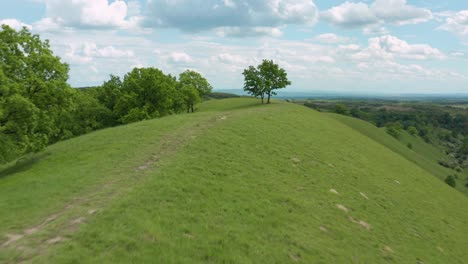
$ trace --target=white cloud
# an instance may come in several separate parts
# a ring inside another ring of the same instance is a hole
[[[16,19],[2,19],[4,20],[0,20],[0,25],[7,25],[16,30],[20,30],[24,27],[25,27],[30,30],[32,29],[32,26],[28,24],[22,22]]]
[[[314,37],[313,40],[323,43],[334,44],[340,43],[344,43],[349,41],[349,38],[339,36],[333,33],[324,33],[326,34],[321,34]]]
[[[169,62],[177,64],[185,64],[193,62],[193,60],[191,56],[184,52],[172,52],[169,57],[168,60]]]
[[[384,20],[384,21],[401,25],[408,24],[415,24],[424,22],[428,21],[433,18],[432,12],[429,9],[408,5],[406,0],[376,0],[371,6],[371,8],[377,17]]]
[[[279,27],[290,24],[309,25],[313,25],[317,19],[317,8],[312,0],[250,0],[238,1],[226,0],[222,1],[216,0],[179,0],[175,1],[157,0],[149,0],[147,8],[148,12],[145,18],[145,25],[152,27],[171,27],[180,29],[186,31],[194,32],[219,28],[223,31],[227,31],[226,35],[242,36],[257,33],[276,36],[280,35]]]
[[[248,28],[236,27],[220,27],[215,29],[216,34],[221,37],[257,37],[262,36],[279,37],[283,35],[283,33],[280,28],[270,27],[252,27]]]
[[[463,10],[449,15],[448,14],[445,20],[445,23],[438,28],[438,29],[447,31],[455,34],[463,38],[467,38],[468,36],[468,10]]]
[[[371,10],[367,4],[361,2],[357,3],[351,2],[346,2],[338,6],[333,7],[330,9],[322,12],[320,15],[321,18],[335,25],[345,27],[358,27],[376,23],[378,22],[378,18],[375,15]]]
[[[360,46],[356,44],[350,44],[348,45],[339,45],[339,49],[343,51],[350,52],[355,52],[360,50]]]
[[[445,55],[441,51],[426,44],[409,44],[405,41],[390,35],[380,36],[382,37],[369,38],[369,46],[358,53],[353,55],[353,59],[358,60],[384,60],[389,61],[396,58],[416,60],[439,59],[445,58]]]
[[[340,5],[331,8],[331,9],[321,12],[320,17],[334,25],[347,28],[359,27],[363,27],[376,24],[391,23],[399,25],[420,23],[428,21],[433,18],[432,12],[429,9],[408,5],[406,0],[375,0],[370,6],[366,3],[362,2],[346,2]]]
[[[119,0],[111,2],[107,0],[43,0],[46,6],[46,17],[37,23],[43,31],[50,29],[54,30],[58,27],[89,28],[127,28],[125,29],[135,28],[141,20],[139,16],[139,4],[134,1],[129,2],[128,5],[125,1]],[[134,15],[129,18],[129,14]]]

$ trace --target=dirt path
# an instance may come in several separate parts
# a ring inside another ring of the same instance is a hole
[[[153,143],[153,150],[151,155],[139,165],[134,168],[124,177],[119,177],[90,188],[81,195],[68,202],[63,208],[47,217],[35,225],[24,228],[22,232],[14,233],[9,233],[2,235],[3,241],[0,237],[0,252],[5,251],[9,251],[14,257],[6,262],[8,263],[20,263],[30,260],[36,256],[44,254],[54,245],[58,244],[71,238],[81,225],[85,224],[89,219],[98,215],[100,211],[104,210],[109,203],[117,197],[122,195],[133,189],[140,182],[147,177],[157,168],[163,166],[164,161],[168,160],[185,146],[186,146],[205,130],[211,127],[221,123],[229,117],[229,113],[219,113],[219,114],[207,117],[198,122],[193,122],[167,134],[157,141]]]

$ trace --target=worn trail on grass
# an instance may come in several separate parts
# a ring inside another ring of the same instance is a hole
[[[188,125],[183,126],[176,130],[168,133],[157,142],[153,142],[153,147],[152,155],[148,157],[138,166],[129,171],[126,177],[115,178],[88,189],[86,193],[73,199],[63,206],[61,210],[50,215],[36,225],[24,228],[21,233],[8,233],[3,235],[4,239],[0,241],[0,251],[5,250],[11,250],[15,251],[15,258],[9,262],[16,263],[26,261],[39,254],[45,253],[45,251],[53,245],[68,239],[76,230],[90,218],[105,209],[106,205],[110,203],[113,199],[127,192],[140,182],[154,170],[163,165],[163,163],[196,138],[198,134],[211,127],[221,123],[229,117],[228,113],[210,115],[198,122]]]

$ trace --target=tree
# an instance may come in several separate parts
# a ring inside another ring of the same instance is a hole
[[[40,150],[47,144],[62,139],[61,129],[62,123],[60,123],[62,115],[66,114],[72,105],[73,91],[67,83],[69,67],[53,54],[48,41],[42,41],[38,35],[32,34],[25,28],[17,32],[9,26],[3,25],[0,30],[0,136],[2,140],[0,146],[0,162],[6,162],[26,153]]]
[[[186,85],[181,88],[181,92],[187,109],[187,113],[194,112],[194,107],[197,103],[201,102],[201,98],[197,89],[194,87],[190,85]]]
[[[277,94],[275,90],[284,88],[292,83],[288,80],[286,71],[273,62],[273,60],[263,60],[261,64],[257,67],[260,72],[260,75],[263,77],[265,94],[267,95],[267,102],[269,105],[271,96]]]
[[[199,73],[195,71],[190,70],[186,70],[186,71],[180,74],[179,77],[179,82],[181,86],[182,87],[187,86],[191,86],[195,88],[198,92],[199,96],[203,97],[207,95],[211,92],[213,88],[212,87],[206,79]]]
[[[401,123],[397,122],[393,122],[391,123],[387,123],[386,126],[386,132],[392,136],[397,139],[399,138],[401,133],[402,127]]]
[[[416,127],[412,126],[411,126],[409,127],[408,127],[407,131],[412,135],[414,136],[418,134],[419,132]]]
[[[446,177],[445,182],[446,183],[450,186],[455,188],[456,186],[456,180],[454,176],[450,175]]]
[[[255,96],[260,96],[262,100],[262,104],[265,96],[267,97],[267,102],[269,105],[271,96],[277,94],[275,90],[284,88],[292,83],[288,80],[286,71],[273,62],[273,60],[263,60],[261,64],[256,67],[251,66],[243,72],[244,78],[244,90],[251,94]]]
[[[244,78],[244,91],[246,91],[251,95],[256,97],[260,97],[261,99],[262,105],[264,102],[264,98],[265,94],[264,87],[264,83],[263,79],[260,74],[259,70],[253,66],[249,66],[249,68],[244,70],[243,72]]]
[[[350,115],[350,111],[349,110],[346,106],[346,105],[339,103],[341,104],[336,104],[334,108],[334,112],[338,114],[345,115],[349,116]]]
[[[154,68],[136,68],[126,74],[122,83],[122,91],[113,109],[118,116],[121,123],[128,123],[167,115],[180,112],[178,101],[181,94],[176,90],[177,82],[172,76],[164,74],[161,70]],[[119,83],[115,81],[117,85]]]

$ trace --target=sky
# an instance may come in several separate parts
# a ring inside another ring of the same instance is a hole
[[[217,89],[239,89],[243,87],[242,71],[250,65],[257,65],[264,59],[270,59],[286,70],[292,83],[290,91],[325,91],[377,93],[468,93],[468,0],[362,0],[358,1],[318,0],[106,0],[25,0],[5,1],[0,2],[0,24],[6,24],[16,29],[26,27],[44,39],[49,39],[54,53],[70,66],[70,84],[75,87],[100,85],[109,78],[109,74],[123,76],[135,67],[155,67],[176,76],[187,69],[198,71]]]

